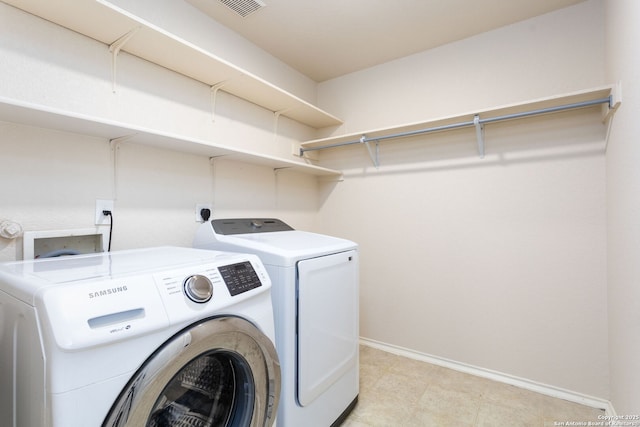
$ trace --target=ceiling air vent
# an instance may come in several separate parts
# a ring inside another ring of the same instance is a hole
[[[223,4],[241,16],[245,17],[267,5],[265,3],[259,0],[218,0]]]

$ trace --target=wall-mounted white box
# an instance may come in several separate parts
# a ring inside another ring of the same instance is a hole
[[[109,231],[97,227],[94,228],[63,230],[31,231],[24,232],[23,239],[23,259],[26,260],[38,258],[52,254],[61,253],[77,253],[81,254],[102,252],[106,252],[108,247],[108,235]]]

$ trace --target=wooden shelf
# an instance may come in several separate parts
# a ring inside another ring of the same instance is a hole
[[[58,0],[54,1],[32,0],[1,0],[6,3],[30,13],[111,46],[115,42],[133,31],[133,36],[122,45],[121,50],[202,82],[210,86],[221,85],[219,89],[314,128],[341,125],[342,121],[334,116],[299,98],[199,47],[141,19],[116,6],[100,0]]]
[[[267,166],[277,169],[289,169],[307,174],[319,176],[340,176],[341,172],[304,163],[287,160],[246,150],[240,150],[206,141],[178,135],[158,132],[151,129],[146,129],[79,114],[71,113],[42,106],[30,104],[6,98],[0,97],[0,121],[15,123],[60,131],[69,132],[112,140],[120,138],[128,143],[137,143],[211,157],[224,156],[232,160]]]
[[[336,145],[359,141],[363,134],[369,140],[387,137],[392,135],[454,125],[460,123],[472,123],[477,115],[482,119],[488,119],[550,108],[596,100],[613,96],[610,108],[605,107],[605,114],[615,111],[620,102],[618,86],[609,85],[547,98],[543,98],[521,103],[513,104],[451,116],[438,118],[395,126],[362,131],[304,142],[299,145],[304,149],[313,148],[320,149],[335,148],[331,145]]]

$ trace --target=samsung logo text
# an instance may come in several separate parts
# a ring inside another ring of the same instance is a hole
[[[98,291],[94,292],[89,292],[88,296],[91,299],[107,296],[120,293],[125,292],[128,290],[126,285],[122,286],[102,289]]]

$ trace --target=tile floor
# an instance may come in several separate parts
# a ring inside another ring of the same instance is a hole
[[[360,346],[360,388],[359,403],[341,427],[466,427],[470,426],[487,427],[547,427],[558,426],[569,421],[598,421],[598,415],[604,415],[604,411],[543,395],[501,383],[462,373],[427,363],[406,358],[366,346]]]

